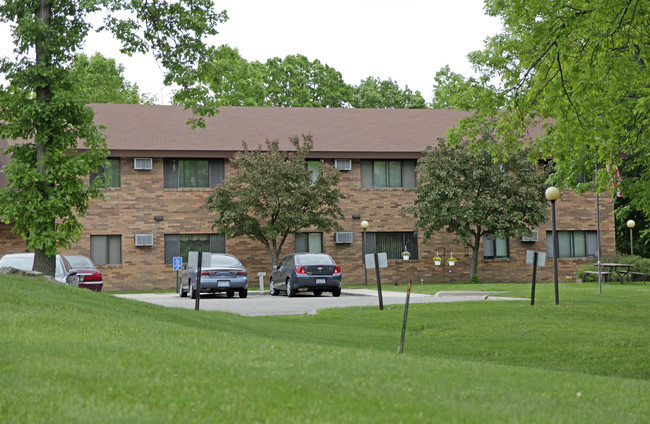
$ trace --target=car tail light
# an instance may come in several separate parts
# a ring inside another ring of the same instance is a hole
[[[306,270],[305,270],[304,266],[298,266],[295,268],[295,272],[298,274],[306,274]]]
[[[85,282],[92,281],[100,281],[102,280],[102,276],[101,272],[97,271],[97,272],[87,275],[84,275],[83,281]]]
[[[214,271],[203,271],[202,270],[201,275],[213,275],[214,273]]]
[[[340,274],[341,272],[341,268],[339,266],[335,266],[334,270],[334,274]]]
[[[234,270],[230,272],[232,273],[230,274],[237,275],[246,275],[246,272],[242,270]]]

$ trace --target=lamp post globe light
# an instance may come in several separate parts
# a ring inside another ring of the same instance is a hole
[[[555,187],[551,186],[546,189],[545,194],[546,198],[551,201],[552,217],[552,232],[553,254],[553,263],[555,294],[555,301],[556,305],[559,305],[559,292],[558,271],[557,258],[559,254],[558,240],[557,238],[556,225],[555,202],[560,196],[560,191]]]
[[[635,221],[633,220],[628,220],[626,224],[629,229],[630,237],[630,254],[632,257],[633,253],[633,229],[635,226]]]
[[[365,286],[367,286],[367,271],[365,255],[366,255],[366,231],[369,226],[369,225],[368,221],[364,220],[360,223],[360,224],[363,230],[362,245],[362,250],[363,262],[364,272]]]

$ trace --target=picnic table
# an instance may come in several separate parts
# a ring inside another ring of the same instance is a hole
[[[609,274],[615,274],[619,276],[622,285],[625,278],[629,281],[631,273],[631,269],[635,266],[631,264],[605,263],[601,263],[601,268],[607,268]]]

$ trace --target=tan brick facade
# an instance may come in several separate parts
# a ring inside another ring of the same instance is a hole
[[[106,190],[105,201],[94,200],[84,221],[85,231],[79,242],[69,251],[90,256],[90,235],[122,235],[122,264],[102,267],[106,290],[169,289],[175,287],[175,273],[170,265],[164,265],[164,234],[212,233],[210,213],[198,210],[210,193],[210,189],[164,189],[163,184],[163,159],[154,158],[152,171],[134,171],[132,158],[122,158],[121,188]],[[354,241],[350,244],[336,244],[334,234],[323,234],[323,250],[333,256],[344,272],[344,284],[363,284],[361,219],[369,221],[368,232],[381,231],[412,231],[414,218],[402,211],[402,207],[412,204],[415,194],[406,189],[361,189],[359,160],[353,160],[352,171],[342,171],[340,187],[347,197],[340,203],[345,217],[340,223],[342,230],[354,232]],[[470,256],[466,256],[465,249],[453,241],[454,235],[441,232],[425,243],[419,240],[419,260],[390,260],[388,268],[381,270],[382,284],[407,283],[409,278],[417,281],[418,276],[426,283],[468,281]],[[531,280],[532,267],[524,264],[526,250],[546,251],[546,231],[551,229],[550,222],[539,228],[539,241],[535,243],[523,243],[516,236],[509,240],[510,259],[485,260],[480,254],[479,275],[484,282],[527,282]],[[565,191],[556,205],[557,230],[596,230],[595,196],[591,194],[580,196]],[[271,265],[268,253],[260,243],[246,239],[226,240],[226,251],[238,256],[249,270],[251,285],[257,287],[257,272],[270,272]],[[601,235],[603,256],[614,254],[613,202],[610,198],[601,196]],[[584,258],[560,258],[559,273],[561,280],[566,275],[575,275],[575,269],[589,261]],[[458,260],[456,267],[434,266],[432,259],[436,253],[449,255],[451,251]],[[149,233],[154,234],[154,244],[150,247],[134,247],[134,234]],[[547,267],[538,269],[538,282],[552,282],[552,262],[547,260]],[[285,244],[283,254],[294,251],[295,243],[291,237]],[[375,284],[375,274],[372,270],[368,272],[368,284]],[[163,221],[155,221],[153,216],[163,216]],[[233,170],[227,165],[226,177]]]
[[[211,189],[164,189],[164,158],[226,158],[225,177],[234,172],[226,160],[240,149],[244,139],[253,149],[267,137],[281,141],[281,148],[290,148],[287,139],[296,134],[311,133],[314,140],[313,159],[352,159],[352,170],[341,172],[340,190],[347,196],[340,204],[345,218],[340,222],[342,231],[353,232],[353,243],[337,245],[334,234],[323,234],[323,251],[332,255],[342,268],[344,284],[362,284],[364,280],[361,220],[369,221],[368,232],[411,232],[414,219],[401,209],[412,204],[416,195],[407,189],[361,189],[361,159],[416,159],[427,146],[434,146],[447,129],[467,114],[462,112],[438,110],[412,110],[222,107],[219,114],[207,120],[205,129],[191,130],[186,124],[189,113],[179,106],[123,105],[93,105],[96,123],[105,126],[108,146],[113,156],[121,159],[121,187],[105,190],[105,200],[93,199],[86,217],[81,219],[85,229],[80,241],[74,244],[68,252],[91,256],[91,236],[121,236],[121,264],[100,267],[105,277],[105,290],[169,289],[176,285],[176,274],[165,260],[165,235],[212,233],[212,215],[200,209]],[[419,260],[390,260],[388,268],[381,271],[384,284],[405,283],[410,279],[432,283],[469,280],[470,253],[454,241],[454,235],[441,231],[424,244],[421,236],[418,242]],[[527,282],[531,280],[532,267],[524,264],[526,250],[546,251],[546,232],[551,229],[549,222],[539,228],[539,242],[523,244],[517,236],[509,239],[509,258],[485,260],[481,248],[478,272],[482,281],[492,282]],[[579,196],[566,191],[557,203],[557,230],[596,231],[596,203],[594,194]],[[270,256],[259,242],[242,238],[226,240],[226,251],[239,257],[249,270],[251,285],[257,285],[257,272],[271,272]],[[603,257],[615,254],[613,198],[601,195],[601,236]],[[9,226],[0,223],[0,254],[25,250],[25,243],[9,231]],[[589,261],[585,258],[560,258],[559,276],[575,275],[575,269]],[[435,267],[432,258],[438,253],[447,258],[452,251],[458,262],[456,267]],[[153,247],[135,247],[134,234],[154,234]],[[133,157],[153,158],[153,170],[135,170]],[[552,264],[549,260],[546,267],[538,270],[538,281],[552,281]],[[283,248],[284,255],[295,250],[295,239],[290,237]],[[375,284],[375,273],[370,271],[367,278],[370,284]]]

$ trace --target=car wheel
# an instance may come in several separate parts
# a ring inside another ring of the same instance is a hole
[[[192,299],[196,299],[196,291],[194,287],[192,285],[190,281],[189,286],[189,290],[190,298]]]
[[[341,294],[341,289],[340,287],[332,290],[332,295],[335,297],[339,297]]]
[[[314,290],[313,292],[314,296],[321,296],[322,292],[321,290]]]
[[[183,290],[183,287],[181,282],[179,285],[179,296],[182,297],[187,297],[187,292]]]
[[[295,291],[293,287],[290,279],[287,279],[286,284],[286,293],[288,297],[294,297],[295,295]]]
[[[242,298],[242,299],[247,297],[248,291],[247,289],[240,289],[239,292],[239,297]]]
[[[226,294],[228,298],[230,298],[234,297],[234,291],[227,291]]]
[[[269,289],[270,295],[275,296],[279,295],[279,291],[275,289],[274,283],[273,280],[270,280],[270,285]]]

